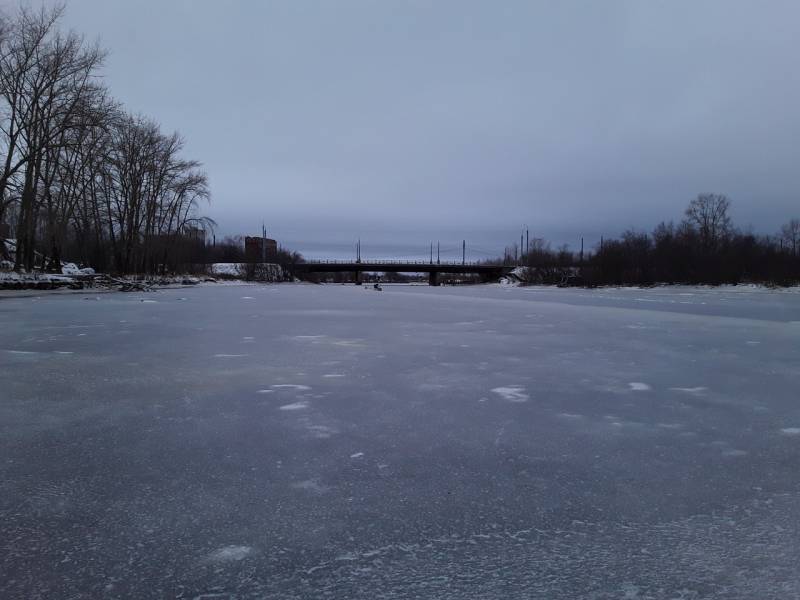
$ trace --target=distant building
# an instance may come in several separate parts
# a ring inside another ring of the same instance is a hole
[[[190,226],[185,226],[183,229],[182,234],[186,239],[198,242],[205,246],[205,237],[206,233],[204,229],[196,227]]]
[[[277,255],[277,244],[276,240],[267,238],[246,236],[245,239],[245,254],[247,262],[267,262],[274,259]]]

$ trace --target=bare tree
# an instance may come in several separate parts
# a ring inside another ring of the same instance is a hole
[[[16,268],[32,269],[34,265],[40,196],[37,189],[41,178],[49,175],[52,166],[47,162],[49,150],[64,145],[66,131],[73,127],[87,94],[92,94],[96,90],[95,73],[105,55],[98,47],[88,47],[81,36],[73,32],[63,34],[55,26],[63,11],[63,6],[36,12],[21,8],[8,42],[0,54],[1,90],[10,113],[7,128],[4,132],[8,147],[0,186],[7,185],[9,177],[24,168],[19,199]]]
[[[791,220],[782,226],[781,230],[780,237],[787,245],[787,247],[791,248],[791,252],[793,256],[797,256],[798,245],[800,245],[800,219],[794,219]]]
[[[158,265],[176,264],[176,250],[202,256],[202,232],[215,224],[200,214],[200,205],[209,199],[208,181],[198,162],[182,158],[184,142],[179,134],[165,135],[154,120],[126,114],[98,81],[97,73],[105,54],[96,46],[87,45],[79,34],[59,31],[58,22],[64,10],[60,4],[54,8],[19,8],[12,19],[0,18],[0,223],[13,215],[16,225],[16,268],[30,270],[39,264],[58,271],[65,248],[89,262],[122,272],[155,270]]]
[[[725,195],[705,193],[699,195],[691,201],[685,212],[687,219],[687,224],[697,231],[704,247],[707,250],[716,248],[720,242],[727,238],[731,231],[731,221],[728,213],[730,206],[730,201]]]

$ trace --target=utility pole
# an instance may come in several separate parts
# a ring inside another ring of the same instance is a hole
[[[264,222],[262,220],[262,263],[266,263],[266,230]]]
[[[361,246],[360,237],[357,242],[356,251],[357,254],[356,258],[356,262],[359,263],[361,262]]]
[[[603,251],[604,241],[603,237],[601,234],[600,246],[600,250],[601,252]]]
[[[520,239],[520,262],[522,262],[523,258],[523,235],[521,232]]]
[[[584,254],[584,239],[585,238],[581,237],[581,243],[580,258],[580,262],[581,266],[583,264]]]
[[[440,264],[440,242],[437,241],[437,264]]]
[[[525,245],[526,250],[526,254],[528,254],[530,251],[529,238],[529,231],[527,227],[526,228],[526,233],[525,231],[526,239],[526,247]]]
[[[430,246],[430,264],[433,264],[433,244],[431,241]]]
[[[465,265],[465,240],[462,240],[462,265]]]

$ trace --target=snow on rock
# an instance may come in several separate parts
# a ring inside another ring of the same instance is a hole
[[[95,275],[95,270],[89,267],[83,268],[78,267],[75,263],[63,263],[61,271],[65,275]]]
[[[211,273],[218,276],[239,277],[245,277],[245,265],[241,263],[215,263],[211,265]]]

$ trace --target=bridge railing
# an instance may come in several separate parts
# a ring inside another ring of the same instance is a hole
[[[368,260],[305,260],[305,264],[322,264],[345,265],[417,265],[429,267],[438,265],[447,266],[483,266],[487,267],[498,266],[484,263],[474,262],[450,261],[441,261],[435,262],[415,260],[404,260],[390,259],[386,260],[374,259]]]

